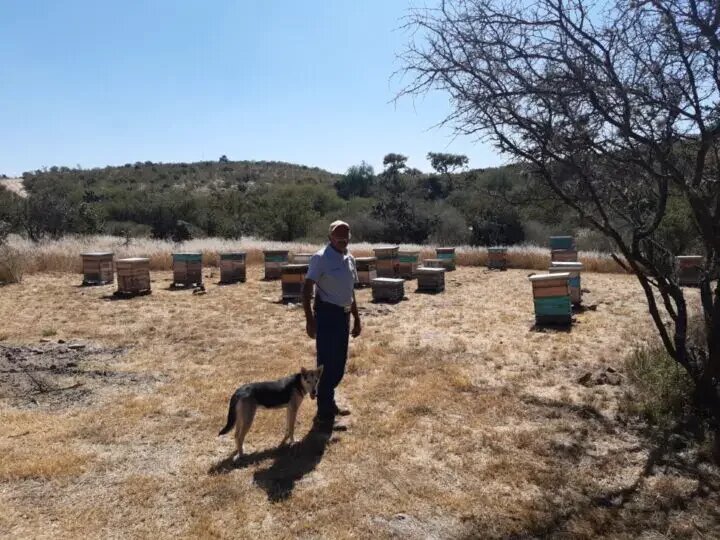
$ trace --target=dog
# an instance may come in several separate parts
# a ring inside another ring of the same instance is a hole
[[[278,408],[287,408],[287,426],[285,434],[279,446],[287,443],[291,445],[294,441],[294,430],[298,410],[305,396],[309,394],[311,399],[315,399],[317,395],[317,389],[323,370],[323,366],[313,370],[302,368],[300,372],[278,380],[252,383],[241,386],[233,394],[230,399],[226,426],[219,432],[219,436],[226,434],[235,426],[235,437],[237,453],[234,457],[236,460],[243,456],[243,448],[244,440],[252,424],[258,406],[271,409]]]

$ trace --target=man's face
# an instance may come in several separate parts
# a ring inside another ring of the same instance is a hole
[[[350,232],[348,228],[343,226],[339,226],[341,227],[336,227],[330,235],[330,241],[334,248],[342,252],[346,251],[350,238]]]

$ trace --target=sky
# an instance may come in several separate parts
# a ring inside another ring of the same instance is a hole
[[[409,156],[408,164],[424,171],[430,170],[425,155],[430,151],[466,154],[472,168],[495,166],[505,162],[491,146],[465,137],[455,137],[450,127],[435,127],[451,111],[447,95],[439,93],[393,102],[403,82],[392,74],[401,67],[397,57],[410,37],[400,26],[412,3],[408,0],[149,0],[103,1],[91,0],[0,0],[0,174],[14,175],[52,165],[88,168],[145,161],[162,162],[187,162],[218,159],[222,154],[233,160],[274,160],[316,166],[339,173],[364,160],[380,171],[384,154],[395,152]]]

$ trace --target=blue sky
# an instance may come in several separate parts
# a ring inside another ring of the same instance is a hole
[[[111,2],[82,0],[0,0],[0,173],[12,175],[50,165],[93,167],[148,160],[164,162],[210,160],[224,154],[234,160],[277,160],[317,166],[339,173],[364,159],[380,170],[383,155],[395,151],[409,156],[409,165],[428,171],[427,151],[440,151],[467,154],[473,167],[494,166],[503,162],[492,147],[466,138],[454,138],[449,128],[433,128],[449,111],[448,97],[438,94],[391,103],[402,82],[390,76],[399,66],[396,57],[409,37],[399,27],[411,2],[404,0],[257,0],[239,1],[159,0]]]

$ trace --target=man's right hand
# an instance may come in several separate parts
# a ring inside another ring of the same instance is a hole
[[[306,326],[306,330],[307,334],[310,338],[315,339],[316,335],[316,322],[314,317],[308,317],[307,319]]]

